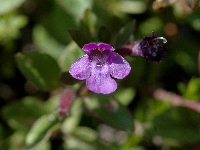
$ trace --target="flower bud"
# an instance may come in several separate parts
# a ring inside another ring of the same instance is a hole
[[[147,61],[154,62],[154,61],[159,62],[164,58],[166,53],[163,48],[160,44],[159,41],[160,39],[164,41],[162,42],[165,43],[168,41],[163,37],[157,37],[155,32],[152,32],[152,36],[150,37],[144,37],[141,41],[129,44],[130,45],[125,45],[119,48],[116,48],[115,52],[116,52],[122,56],[125,57],[125,56],[136,57],[144,57]]]
[[[75,94],[73,90],[69,88],[67,88],[62,94],[60,98],[59,104],[57,108],[57,110],[59,113],[59,119],[62,120],[64,119],[69,112],[73,101],[75,98]]]
[[[166,53],[161,45],[160,45],[158,40],[160,39],[164,41],[162,42],[165,43],[168,41],[163,37],[156,37],[156,33],[154,32],[152,32],[152,36],[150,37],[146,37],[141,40],[139,44],[139,47],[138,47],[141,51],[140,55],[143,57],[148,61],[152,62],[154,61],[159,62],[164,58]]]

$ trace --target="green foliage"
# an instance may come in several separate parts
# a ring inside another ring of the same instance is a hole
[[[79,0],[56,0],[58,3],[59,4],[68,12],[74,17],[77,19],[75,20],[81,19],[83,16],[82,15],[86,9],[91,8],[92,6],[92,0],[83,0],[85,1]]]
[[[76,28],[78,25],[78,24],[75,18],[68,13],[68,12],[64,10],[64,8],[60,6],[60,5],[55,2],[53,2],[50,7],[51,9],[47,14],[45,17],[45,22],[43,19],[42,24],[50,34],[51,35],[57,40],[61,43],[66,45],[67,44],[69,43],[71,39],[68,33],[68,30],[72,28]]]
[[[34,29],[33,30],[33,39],[36,46],[39,52],[45,53],[56,59],[60,56],[60,54],[64,48],[64,45],[63,45],[56,40],[47,32],[43,26],[39,25],[37,27],[36,25]]]
[[[125,105],[125,106],[129,104],[130,104],[130,103],[134,97],[136,93],[134,89],[132,88],[125,88],[121,89],[117,91],[116,92],[114,95],[114,96],[117,100],[118,101],[123,105]]]
[[[194,100],[198,100],[196,101],[200,100],[200,92],[199,94],[200,88],[200,79],[198,78],[192,78],[189,82],[187,86],[185,87],[184,88],[184,97],[188,99]]]
[[[200,133],[200,80],[199,75],[200,61],[199,55],[200,23],[199,19],[200,9],[198,0],[163,1],[165,7],[158,6],[158,1],[134,0],[49,0],[42,1],[37,0],[0,0],[0,129],[0,150],[49,150],[53,149],[108,150],[146,150],[151,149],[194,150],[199,149]],[[166,57],[159,63],[146,62],[144,58],[124,58],[131,64],[131,72],[125,79],[117,81],[118,89],[110,95],[103,95],[90,92],[85,85],[85,81],[79,81],[73,78],[68,72],[72,63],[86,54],[80,49],[87,43],[94,42],[102,42],[109,43],[115,48],[139,41],[143,38],[151,35],[152,30],[156,32],[158,39],[166,38],[168,42],[163,47],[166,51]],[[74,93],[73,101],[68,113],[58,112],[61,95],[65,88],[70,88]]]
[[[84,55],[84,52],[82,51],[81,50],[74,42],[72,42],[66,47],[65,48],[61,53],[60,58],[59,56],[58,62],[62,71],[67,71],[69,70],[72,63],[80,57]]]
[[[102,26],[99,28],[98,37],[99,41],[105,42],[106,43],[110,43],[111,41],[111,33],[110,32],[106,27]]]
[[[46,91],[54,89],[58,87],[59,85],[58,81],[60,73],[60,70],[58,65],[56,61],[51,57],[49,55],[37,53],[25,53],[27,54],[18,53],[16,56],[16,60],[19,68],[27,78],[31,81],[42,90]],[[44,64],[46,65],[41,65]]]
[[[187,18],[186,19],[187,23],[192,26],[195,30],[200,31],[200,24],[198,16],[200,12],[200,8],[199,8]]]
[[[6,15],[2,17],[0,17],[0,41],[3,43],[7,44],[7,42],[11,40],[16,39],[20,36],[20,34],[19,30],[27,24],[27,17],[22,15]]]
[[[152,131],[154,134],[166,137],[175,139],[180,141],[187,142],[194,142],[199,140],[200,138],[200,127],[199,129],[200,123],[200,117],[199,113],[198,113],[193,110],[186,108],[181,107],[177,107],[175,108],[171,108],[167,110],[160,115],[156,117],[155,118],[152,123]]]
[[[81,32],[82,30],[85,34],[87,38],[88,37],[90,41],[97,41],[97,36],[96,38],[98,28],[97,19],[97,18],[93,12],[91,10],[87,9],[86,9],[84,13],[82,20],[81,18],[80,26]]]
[[[10,126],[14,129],[21,130],[25,130],[27,131],[35,120],[39,117],[46,112],[44,108],[43,110],[42,102],[38,99],[34,97],[26,97],[22,99],[22,100],[14,102],[15,103],[6,106],[2,111],[2,112],[4,119],[6,119]],[[34,111],[37,110],[36,112]]]
[[[121,46],[126,43],[131,36],[133,36],[133,32],[135,28],[135,20],[132,21],[122,28],[120,30],[117,36],[116,42],[115,45],[117,47]]]
[[[71,29],[69,30],[68,31],[71,37],[77,44],[81,49],[85,44],[89,42],[89,41],[86,36],[82,31],[78,30]]]
[[[4,14],[14,9],[18,8],[21,4],[25,2],[25,0],[14,0],[16,1],[8,0],[0,0],[1,5],[0,6],[0,15]]]
[[[110,97],[101,95],[98,96],[94,96],[96,97],[91,99],[86,99],[86,106],[93,110],[101,119],[113,127],[114,127],[120,130],[129,131],[133,130],[134,127],[132,117],[125,107],[119,103],[115,100]]]
[[[96,110],[99,115],[105,122],[114,127],[120,130],[129,131],[129,130],[133,130],[134,124],[133,126],[133,121],[131,116],[124,107],[123,107],[119,105],[119,106],[116,107],[118,108],[113,108],[116,110],[109,110],[103,107],[101,107]]]
[[[48,116],[47,115],[43,116],[42,116],[36,121],[31,129],[28,133],[26,139],[26,144],[28,148],[30,148],[34,146],[39,142],[44,139],[45,135],[46,136],[53,126],[55,126],[58,122],[53,114]]]

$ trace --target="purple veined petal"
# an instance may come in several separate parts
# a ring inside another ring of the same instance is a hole
[[[96,72],[87,79],[86,80],[86,84],[89,90],[90,90],[96,93],[109,94],[113,92],[117,89],[117,84],[115,80],[111,78],[109,74],[107,73],[103,73],[99,70],[96,71]]]
[[[83,49],[83,52],[84,50],[87,54],[91,52],[92,50],[97,49],[98,49],[98,45],[97,44],[93,42],[94,43],[89,43],[84,45],[82,49]]]
[[[122,79],[128,75],[130,73],[131,67],[127,61],[121,56],[118,54],[114,52],[113,53],[111,61],[111,65],[110,63],[109,68],[111,76],[117,79]]]
[[[114,51],[114,49],[111,45],[104,43],[98,43],[98,50],[103,51],[105,50]]]
[[[75,61],[71,66],[71,69],[70,67],[69,73],[75,78],[79,80],[83,80],[89,77],[90,73],[90,68],[88,55],[84,55],[84,56]]]

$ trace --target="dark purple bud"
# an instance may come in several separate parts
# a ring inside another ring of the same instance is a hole
[[[154,61],[159,62],[164,58],[166,53],[163,48],[160,44],[159,41],[160,39],[164,41],[162,42],[165,43],[168,41],[163,37],[157,37],[155,32],[152,32],[152,36],[150,37],[144,37],[141,41],[132,43],[128,45],[124,45],[118,48],[116,48],[115,52],[116,52],[122,56],[124,57],[128,56],[133,57],[144,57],[147,61],[154,62]]]
[[[154,61],[159,62],[164,58],[166,53],[163,48],[159,43],[159,39],[163,40],[163,43],[165,43],[168,41],[163,37],[157,37],[155,32],[152,32],[152,36],[150,37],[144,37],[139,43],[138,47],[140,52],[140,56],[144,57],[147,61],[153,62]]]

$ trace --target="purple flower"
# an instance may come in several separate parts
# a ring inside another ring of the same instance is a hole
[[[130,45],[125,45],[121,47],[116,49],[116,52],[122,56],[124,57],[127,56],[136,57],[141,56],[139,57],[144,57],[147,61],[154,62],[154,61],[159,62],[164,58],[166,53],[162,46],[160,45],[159,40],[159,39],[163,40],[163,43],[165,43],[168,41],[163,37],[157,37],[155,32],[152,32],[152,36],[148,37],[144,37],[141,41],[129,44]]]
[[[139,47],[141,50],[141,54],[139,54],[143,57],[148,61],[154,61],[159,62],[164,58],[166,53],[163,49],[163,48],[159,43],[158,39],[162,39],[165,44],[168,41],[165,38],[161,37],[157,37],[155,32],[152,32],[152,36],[151,37],[147,37],[143,38],[141,42],[139,43]]]
[[[87,54],[80,58],[74,63],[72,65],[69,71],[69,72],[73,77],[77,79],[82,80],[86,79],[86,85],[88,89],[96,93],[109,94],[115,91],[117,87],[117,83],[116,82],[113,78],[120,79],[122,79],[128,75],[131,69],[130,65],[129,64],[123,57],[118,54],[114,52],[113,53],[114,49],[111,45],[104,43],[88,43],[90,44],[85,44],[82,49],[86,52],[86,53]]]

